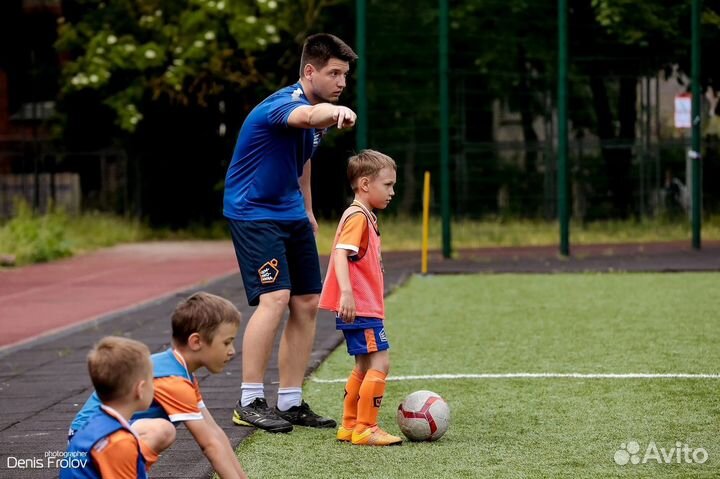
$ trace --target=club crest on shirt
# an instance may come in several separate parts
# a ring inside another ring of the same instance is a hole
[[[297,88],[296,91],[295,89],[291,95],[292,102],[293,101],[299,101],[301,96],[303,95],[303,92],[301,88]]]
[[[278,263],[277,259],[273,259],[263,264],[258,270],[258,272],[261,284],[273,284],[276,280],[279,273],[279,269],[277,267]]]

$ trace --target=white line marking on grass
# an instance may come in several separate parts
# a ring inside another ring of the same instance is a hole
[[[385,380],[390,381],[429,380],[441,380],[445,379],[449,380],[460,379],[513,379],[517,378],[522,379],[567,379],[720,379],[720,374],[697,374],[675,373],[661,373],[657,374],[647,373],[486,373],[482,374],[446,374],[424,375],[390,376]],[[333,379],[322,379],[313,377],[311,380],[317,383],[343,383],[347,381],[347,378]]]

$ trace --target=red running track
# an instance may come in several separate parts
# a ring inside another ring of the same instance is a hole
[[[102,316],[133,307],[238,271],[232,243],[223,241],[190,241],[186,242],[159,242],[122,245],[50,263],[0,270],[0,349],[51,334],[65,328],[94,320]]]

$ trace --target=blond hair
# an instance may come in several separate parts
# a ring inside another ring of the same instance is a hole
[[[172,316],[172,337],[179,345],[186,345],[189,337],[192,333],[199,333],[204,340],[211,343],[220,325],[226,323],[239,326],[241,319],[241,314],[231,302],[221,297],[205,292],[199,292],[192,295],[178,304]]]
[[[384,168],[391,168],[397,172],[397,166],[394,160],[389,156],[374,150],[366,149],[349,158],[347,172],[347,177],[354,192],[358,187],[358,180],[362,177],[374,177]]]
[[[152,365],[150,359],[150,351],[146,345],[138,341],[126,338],[109,336],[101,339],[88,354],[87,359],[89,374],[96,392],[101,401],[105,402],[124,397],[131,391],[136,382],[148,376],[152,370]]]

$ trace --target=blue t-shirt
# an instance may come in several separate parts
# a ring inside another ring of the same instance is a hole
[[[298,107],[310,104],[299,82],[275,92],[255,107],[245,120],[240,130],[230,165],[226,176],[224,198],[224,216],[231,219],[247,221],[258,220],[296,220],[308,218],[298,180],[302,173],[305,162],[311,158],[320,142],[325,130],[306,129],[289,127],[287,122],[292,111]]]

